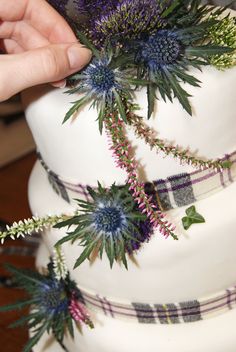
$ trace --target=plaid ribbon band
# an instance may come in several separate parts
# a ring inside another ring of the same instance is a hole
[[[186,206],[211,195],[223,189],[235,181],[236,177],[236,151],[226,156],[221,160],[229,160],[233,163],[230,169],[218,170],[215,171],[206,169],[204,170],[198,170],[191,173],[185,173],[154,181],[145,183],[145,190],[148,195],[152,196],[153,201],[159,209],[164,211],[179,207]],[[55,192],[65,200],[70,203],[75,198],[79,195],[85,199],[90,200],[86,185],[79,184],[69,182],[53,172],[44,162],[40,154],[37,155],[43,167],[48,175],[48,179]]]
[[[82,290],[80,291],[83,301],[90,310],[104,314],[109,317],[114,318],[135,321],[139,323],[150,324],[176,324],[200,321],[223,313],[236,307],[236,285],[216,295],[200,300],[195,300],[177,303],[158,304],[142,303],[138,303],[134,302],[126,304],[122,303],[116,303],[103,297],[86,292]]]

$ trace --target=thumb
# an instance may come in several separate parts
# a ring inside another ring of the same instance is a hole
[[[77,43],[75,44],[55,44],[18,54],[8,55],[0,55],[0,101],[6,100],[8,98],[26,88],[40,84],[45,83],[58,81],[63,79],[67,76],[81,69],[88,63],[91,58],[91,52]]]

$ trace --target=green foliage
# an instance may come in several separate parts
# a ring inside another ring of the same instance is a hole
[[[188,230],[192,224],[201,223],[205,223],[205,220],[203,216],[198,213],[197,212],[195,206],[190,206],[186,211],[186,216],[182,219],[182,223],[185,230]]]

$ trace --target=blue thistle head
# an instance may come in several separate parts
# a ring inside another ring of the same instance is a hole
[[[114,201],[109,200],[97,203],[97,207],[92,215],[93,223],[94,227],[98,233],[104,233],[105,237],[110,236],[117,237],[123,234],[122,232],[127,230],[127,214],[125,214],[123,207],[122,209],[122,204],[117,203],[114,199]]]
[[[127,122],[127,118],[125,110],[124,101],[128,101],[132,95],[131,84],[134,80],[133,77],[128,75],[128,72],[123,71],[114,64],[115,59],[120,57],[117,56],[113,61],[114,56],[112,48],[109,53],[99,52],[89,42],[89,46],[94,51],[96,58],[84,69],[79,73],[72,76],[70,80],[74,87],[66,92],[70,94],[78,93],[83,96],[77,101],[75,101],[73,106],[67,113],[63,122],[67,121],[75,111],[77,111],[84,105],[91,101],[92,101],[91,107],[96,107],[98,110],[98,119],[100,133],[102,133],[104,119],[106,118],[108,109],[114,110],[114,108],[118,110],[121,118]],[[83,40],[84,38],[83,33],[79,33]]]
[[[78,239],[81,245],[86,247],[76,262],[75,267],[79,266],[86,258],[89,259],[91,253],[96,250],[102,256],[104,249],[108,257],[111,268],[114,261],[122,261],[126,268],[127,266],[126,253],[131,253],[139,248],[141,243],[149,239],[152,228],[151,224],[146,223],[147,219],[146,215],[140,213],[134,200],[128,189],[128,186],[120,187],[112,185],[110,189],[105,189],[98,183],[98,189],[95,190],[88,186],[88,191],[92,201],[77,200],[80,207],[80,214],[64,223],[56,225],[56,227],[63,227],[69,225],[75,224],[76,228],[72,239],[70,235],[57,243],[59,244],[68,240],[74,241]]]
[[[40,287],[38,292],[37,293],[38,305],[41,311],[42,310],[48,314],[59,314],[65,312],[67,312],[69,302],[65,288],[63,283],[56,280],[46,280]]]
[[[105,95],[110,95],[112,91],[114,88],[118,88],[118,81],[117,83],[116,78],[115,72],[114,70],[110,68],[107,61],[102,61],[94,60],[83,73],[86,77],[84,84],[85,85],[90,88],[92,92],[99,96],[100,95],[104,96]]]
[[[147,66],[150,71],[156,71],[164,67],[170,66],[176,63],[180,57],[183,49],[183,47],[177,33],[173,31],[169,30],[159,30],[148,38],[147,41],[141,43],[138,52],[137,56],[137,60],[143,62]]]

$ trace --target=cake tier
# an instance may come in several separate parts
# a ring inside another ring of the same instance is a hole
[[[235,328],[236,316],[236,308],[221,315],[205,320],[191,323],[174,325],[149,325],[128,322],[110,318],[102,314],[96,314],[96,325],[94,331],[84,326],[82,329],[82,333],[75,329],[75,336],[74,341],[66,337],[64,342],[70,352],[142,352],[146,351],[153,352],[159,351],[166,352],[235,352],[236,340]],[[64,352],[52,337],[45,335],[33,350],[35,352]],[[38,254],[38,265],[44,267],[48,261],[48,251],[42,246]]]
[[[107,186],[115,182],[124,183],[126,179],[125,173],[116,167],[108,147],[108,142],[105,133],[101,136],[98,130],[97,115],[96,111],[88,106],[84,107],[76,117],[62,125],[65,114],[71,106],[70,102],[79,99],[77,95],[69,96],[59,89],[51,89],[47,87],[38,87],[25,92],[23,96],[23,101],[26,108],[26,116],[40,153],[47,164],[52,170],[68,181],[92,185],[96,185],[98,180]],[[188,148],[193,152],[197,152],[200,157],[217,158],[233,151],[236,147],[235,135],[236,123],[234,108],[236,97],[236,67],[222,72],[210,67],[205,67],[202,72],[197,71],[192,72],[202,83],[202,89],[185,85],[188,92],[193,96],[190,100],[193,108],[193,116],[191,117],[186,113],[176,99],[171,103],[158,100],[155,114],[147,123],[157,131],[159,137],[172,141],[184,148]],[[158,156],[155,150],[151,151],[149,147],[142,141],[135,138],[130,128],[128,135],[136,151],[136,157],[143,168],[140,173],[140,180],[145,181],[151,181],[179,173],[193,171],[189,165],[181,166],[178,161],[174,160],[170,157],[163,158],[163,154]],[[145,88],[136,94],[137,101],[142,109],[138,111],[140,115],[146,117],[147,113],[147,100]]]
[[[214,294],[234,285],[236,281],[235,250],[236,246],[236,232],[235,227],[236,223],[234,202],[236,195],[236,183],[234,182],[231,186],[205,199],[195,203],[198,212],[206,218],[206,224],[195,224],[186,232],[182,229],[181,220],[185,213],[185,207],[175,209],[168,212],[168,216],[177,226],[177,233],[181,234],[177,242],[170,238],[166,239],[158,233],[154,234],[149,243],[144,244],[133,260],[128,260],[129,270],[116,263],[111,271],[106,255],[101,261],[98,257],[93,263],[86,261],[77,269],[73,270],[74,265],[83,248],[66,242],[63,247],[66,258],[66,262],[72,276],[81,288],[112,299],[116,302],[125,301],[133,302],[158,303],[179,302],[201,298]],[[74,209],[60,198],[52,189],[48,182],[46,174],[38,162],[31,176],[29,187],[30,202],[33,213],[39,215],[52,214],[71,213]],[[51,252],[54,244],[65,234],[65,230],[53,229],[44,233],[44,239]]]

